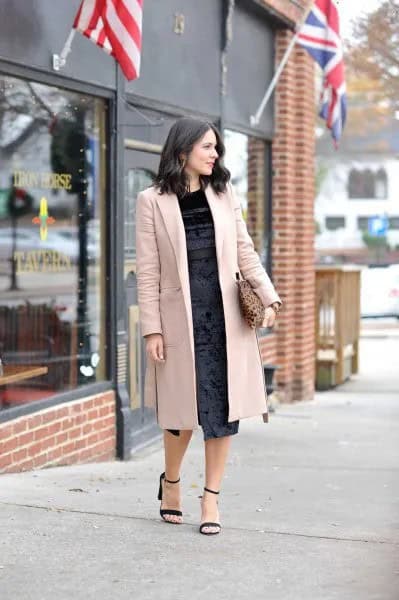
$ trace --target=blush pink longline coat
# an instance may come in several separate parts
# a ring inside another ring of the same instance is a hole
[[[158,332],[163,335],[166,361],[162,364],[147,360],[145,383],[145,405],[155,407],[159,426],[164,429],[198,429],[193,327],[185,230],[176,194],[160,194],[156,188],[150,187],[140,193],[137,200],[136,222],[137,272],[139,310],[142,336]],[[246,227],[240,205],[229,182],[225,192],[217,195],[209,183],[205,191],[214,222],[216,251],[225,318],[228,380],[229,421],[260,415],[268,422],[268,412],[263,371],[256,332],[248,326],[241,315],[236,282],[236,272],[240,271],[243,277],[249,281],[265,306],[281,300],[262,266]]]

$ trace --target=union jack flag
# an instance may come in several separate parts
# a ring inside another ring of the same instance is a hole
[[[298,33],[297,40],[310,54],[323,70],[324,76],[320,115],[326,122],[336,145],[341,136],[346,119],[347,103],[342,41],[340,37],[338,10],[333,0],[316,0],[307,18]]]

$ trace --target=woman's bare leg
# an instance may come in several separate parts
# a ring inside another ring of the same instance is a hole
[[[206,463],[205,474],[205,487],[219,492],[231,443],[231,435],[218,438],[213,438],[205,441],[205,459]],[[201,522],[219,522],[219,513],[217,504],[218,496],[215,494],[204,492],[201,504],[202,510]],[[209,527],[205,527],[204,532],[208,532],[218,531],[220,528]]]
[[[180,478],[180,473],[181,465],[192,435],[192,430],[180,430],[180,435],[176,436],[165,430],[164,435],[165,471],[166,480],[175,481]],[[163,499],[161,505],[161,509],[170,509],[181,510],[180,483],[171,484],[163,480]],[[182,522],[182,517],[174,515],[165,515],[164,518],[169,521],[177,523]]]

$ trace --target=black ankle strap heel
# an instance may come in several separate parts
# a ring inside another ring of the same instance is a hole
[[[199,532],[204,535],[215,535],[220,533],[221,529],[221,524],[216,522],[205,522],[200,524]],[[217,495],[219,495],[220,491],[215,491],[210,489],[206,487],[204,487],[204,491],[210,493]],[[219,530],[210,532],[208,531],[204,531],[203,529],[207,527],[219,528],[217,529]]]
[[[206,487],[204,487],[204,491],[206,491],[217,495],[221,492],[219,491],[215,491],[210,489]]]
[[[174,524],[179,524],[181,523],[172,522],[165,518],[166,515],[176,516],[183,517],[182,511],[171,509],[160,509],[160,515],[166,522]],[[178,480],[174,481],[166,479],[165,472],[160,475],[160,479],[158,496],[158,500],[162,501],[163,495],[162,479],[166,482],[171,484],[175,484],[180,482],[180,477]]]

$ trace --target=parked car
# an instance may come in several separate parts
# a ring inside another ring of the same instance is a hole
[[[395,317],[399,319],[399,264],[394,265],[370,267],[362,269],[361,280],[361,314],[362,318],[390,317]]]

